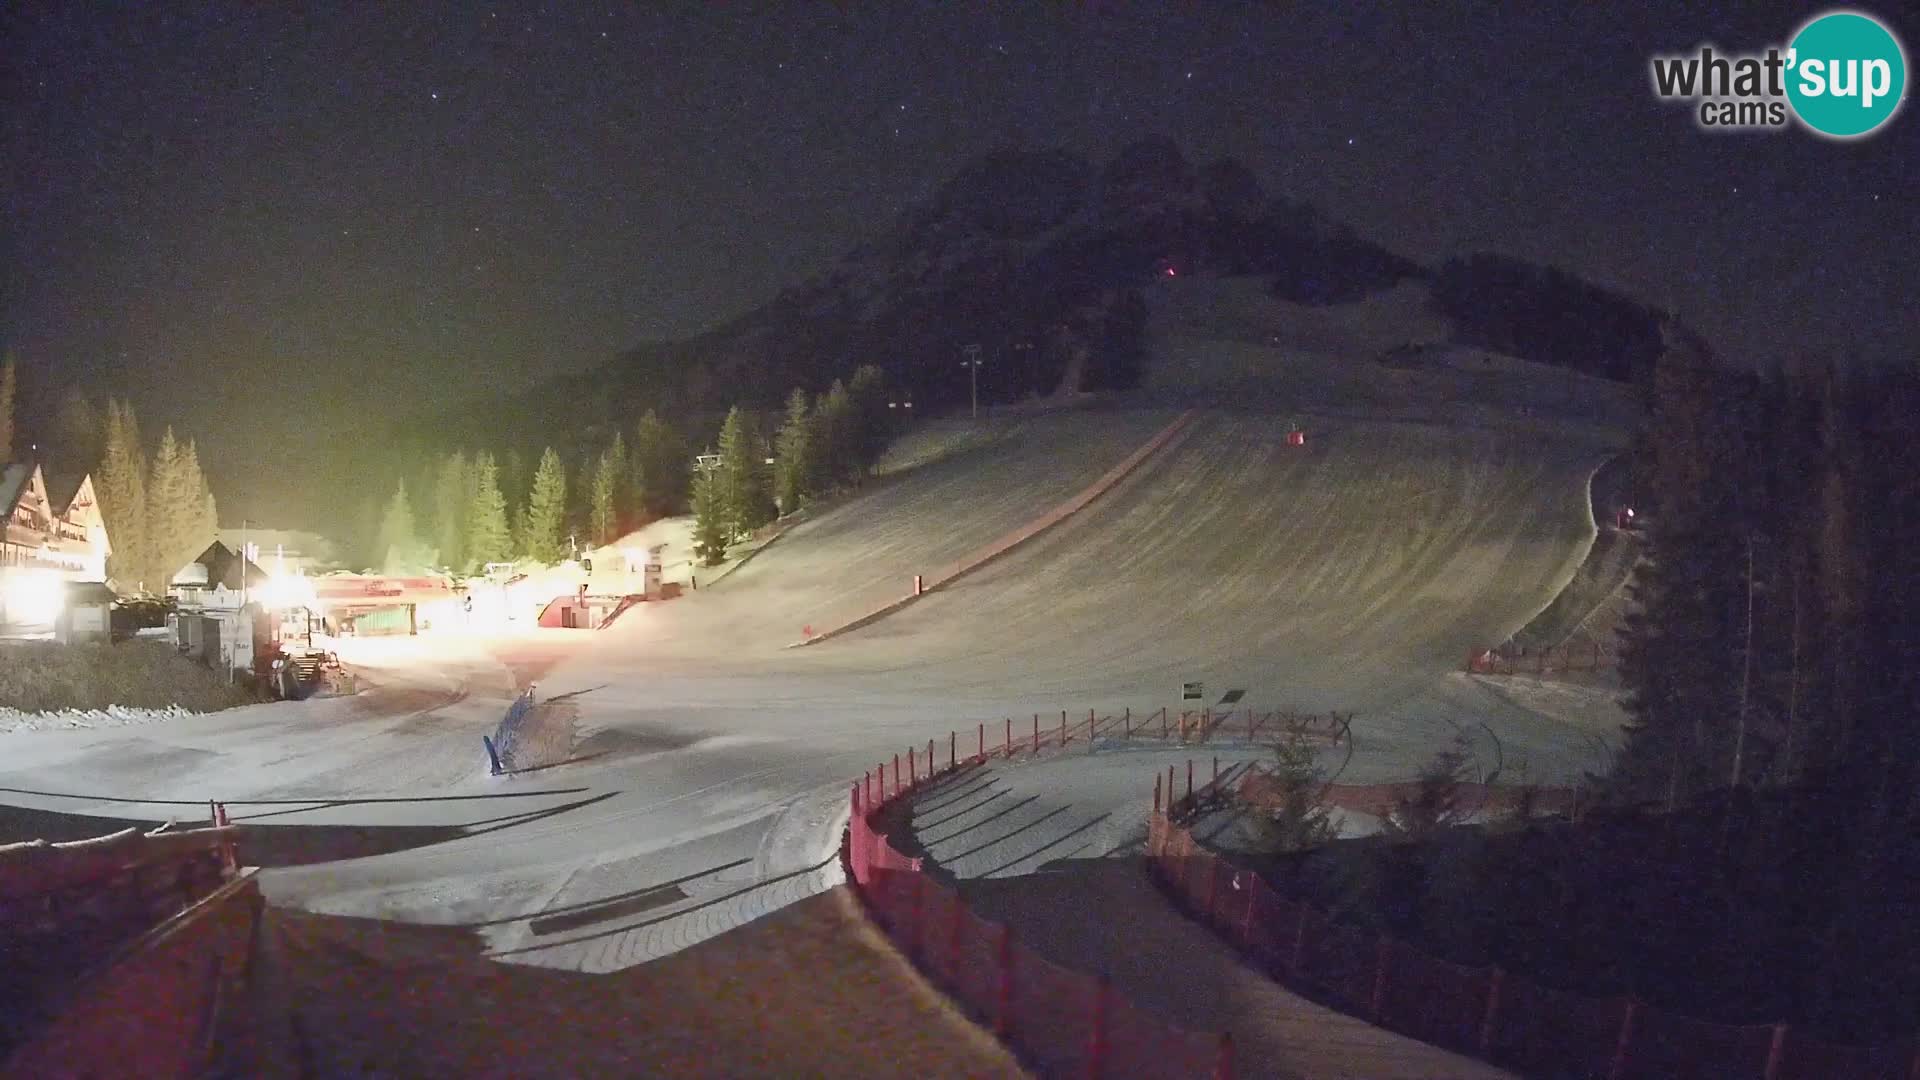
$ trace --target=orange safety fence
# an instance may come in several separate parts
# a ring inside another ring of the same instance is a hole
[[[1920,1040],[1910,1039],[1868,1048],[1829,1044],[1786,1024],[1732,1025],[1696,1019],[1650,1006],[1628,995],[1599,999],[1555,989],[1497,968],[1456,966],[1408,943],[1343,926],[1317,908],[1281,897],[1260,877],[1203,848],[1180,819],[1202,803],[1219,781],[1211,781],[1187,796],[1163,801],[1158,776],[1148,839],[1149,866],[1156,879],[1188,912],[1280,980],[1312,990],[1340,1009],[1386,1028],[1532,1075],[1576,1075],[1621,1079],[1683,1076],[1799,1080],[1844,1076],[1861,1080],[1920,1080]]]
[[[127,829],[111,835],[67,843],[31,842],[0,847],[0,954],[9,957],[9,984],[1,990],[0,1077],[56,1075],[189,1075],[205,1070],[221,1048],[221,1037],[247,1009],[236,995],[252,954],[263,901],[253,879],[239,869],[235,836],[223,806],[209,804],[212,827],[184,831]]]
[[[263,902],[252,876],[239,876],[130,945],[107,966],[84,975],[51,1004],[52,1014],[0,1063],[0,1077],[91,1076],[189,1076],[205,1074],[221,1060],[251,1007],[245,992]]]
[[[1090,709],[1084,715],[1071,711],[1004,718],[994,723],[979,723],[970,747],[953,732],[948,746],[938,747],[939,756],[951,763],[967,760],[958,754],[969,749],[975,758],[1011,758],[1080,743],[1091,749],[1096,742],[1158,740],[1185,743],[1202,743],[1222,739],[1253,741],[1297,736],[1338,745],[1349,740],[1352,714],[1312,714],[1293,711],[1245,709],[1215,711],[1211,709],[1176,711],[1165,707],[1137,715],[1130,709],[1104,715]]]
[[[1232,1043],[1224,1034],[1189,1032],[1129,1003],[1102,979],[1055,964],[1016,939],[1009,927],[974,915],[956,891],[925,872],[920,859],[901,854],[889,841],[883,816],[903,799],[1013,748],[1013,740],[985,749],[984,726],[976,733],[980,751],[959,758],[957,732],[941,747],[935,742],[879,765],[851,785],[851,815],[842,851],[853,885],[887,935],[924,974],[1031,1065],[1047,1075],[1083,1075],[1092,1077],[1233,1076]],[[1097,733],[1103,720],[1095,715],[1087,731]],[[946,750],[945,764],[934,764]]]

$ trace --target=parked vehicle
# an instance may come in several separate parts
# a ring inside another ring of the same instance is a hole
[[[168,626],[168,617],[176,611],[176,604],[171,598],[131,597],[116,601],[111,612],[111,633],[114,640],[124,640],[132,637],[141,630]]]

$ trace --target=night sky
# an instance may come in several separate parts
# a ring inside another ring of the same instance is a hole
[[[5,235],[0,332],[43,401],[72,383],[134,399],[149,430],[172,420],[198,435],[228,516],[281,511],[259,475],[289,465],[325,425],[378,414],[397,400],[455,399],[601,363],[638,340],[684,336],[757,305],[865,239],[975,155],[1000,146],[1064,147],[1099,156],[1145,134],[1171,134],[1195,162],[1235,155],[1267,183],[1418,259],[1487,247],[1564,267],[1681,312],[1727,354],[1774,361],[1790,353],[1916,356],[1920,119],[1909,106],[1875,137],[1847,145],[1789,132],[1709,135],[1649,91],[1647,57],[1711,42],[1738,51],[1781,42],[1818,7],[1546,5],[1523,16],[1489,7],[1291,14],[1256,5],[849,5],[851,14],[794,3],[755,16],[682,5],[532,11],[400,4],[344,7],[331,16],[159,6],[103,16],[96,5],[26,2],[3,11]],[[1920,55],[1920,23],[1891,8],[1867,8]]]

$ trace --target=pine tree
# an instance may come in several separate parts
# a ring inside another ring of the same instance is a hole
[[[499,485],[497,466],[491,454],[483,451],[476,456],[472,471],[472,499],[466,515],[466,555],[470,566],[480,570],[487,563],[508,561],[511,555],[511,537],[508,526],[505,499]]]
[[[884,376],[878,368],[868,365],[858,368],[848,386],[848,393],[851,400],[855,432],[850,441],[855,464],[855,475],[863,477],[879,460],[891,438],[891,420],[888,407],[888,392]]]
[[[817,424],[806,391],[797,388],[789,395],[785,420],[777,438],[776,497],[781,513],[791,513],[799,508],[803,500],[817,491],[818,461],[816,431]]]
[[[822,490],[851,481],[857,475],[856,448],[858,438],[853,401],[845,385],[837,379],[827,393],[821,396],[814,409],[817,423],[816,435]]]
[[[726,509],[726,516],[732,539],[743,538],[773,519],[774,511],[767,479],[758,427],[751,414],[735,406],[730,411],[719,434],[719,482]]]
[[[471,480],[465,456],[457,450],[447,454],[438,466],[433,491],[434,519],[434,535],[441,565],[461,569],[466,563],[466,518],[472,502]]]
[[[1324,771],[1319,765],[1316,751],[1303,734],[1292,734],[1274,746],[1275,758],[1271,767],[1261,770],[1262,784],[1242,786],[1243,798],[1250,789],[1259,795],[1249,799],[1249,817],[1262,851],[1283,853],[1304,850],[1331,842],[1339,837],[1339,825],[1324,801],[1328,785]]]
[[[131,591],[142,586],[147,565],[146,494],[145,490],[147,469],[136,418],[131,406],[110,400],[103,451],[96,479],[95,489],[113,553],[109,560],[109,573],[123,590]]]
[[[705,567],[717,565],[725,559],[728,543],[727,509],[722,493],[723,483],[719,477],[717,468],[701,468],[693,478],[692,508],[695,518],[692,549]]]
[[[634,479],[631,466],[633,458],[623,433],[616,428],[605,452],[610,461],[614,474],[613,503],[614,528],[616,535],[632,520],[636,511]]]
[[[1738,737],[1736,719],[1744,633],[1745,552],[1750,519],[1743,509],[1744,416],[1733,383],[1697,337],[1681,331],[1670,334],[1669,347],[1656,364],[1654,414],[1650,428],[1655,471],[1654,514],[1647,541],[1647,560],[1631,592],[1637,609],[1626,621],[1621,667],[1631,719],[1613,780],[1616,789],[1640,799],[1657,799],[1674,806],[1704,789],[1726,785]]]
[[[197,446],[194,440],[188,439],[182,454],[183,489],[187,491],[189,500],[186,529],[181,539],[183,554],[174,568],[176,570],[201,553],[216,538],[218,531],[217,503],[198,460]]]
[[[192,532],[199,510],[199,491],[189,489],[182,448],[169,425],[165,430],[151,463],[146,489],[146,529],[149,560],[141,574],[153,589],[155,579],[164,582],[197,552],[180,554]],[[176,554],[181,556],[179,562],[172,562]]]
[[[1421,768],[1411,789],[1401,791],[1379,810],[1381,834],[1391,839],[1420,842],[1430,838],[1434,833],[1462,822],[1473,810],[1463,802],[1463,786],[1472,780],[1472,759],[1471,744],[1465,735],[1458,735],[1451,746],[1438,752]]]
[[[546,448],[534,476],[523,520],[522,548],[530,559],[543,564],[557,564],[569,555],[565,547],[566,490],[565,469],[557,453],[551,448]]]
[[[414,518],[404,479],[397,483],[395,494],[386,507],[375,546],[382,552],[381,563],[384,572],[390,574],[408,573],[418,569],[420,547]]]
[[[516,449],[509,448],[501,458],[499,465],[499,486],[506,502],[510,547],[517,552],[524,552],[526,547],[524,511],[529,493],[529,476],[523,455]]]
[[[16,362],[9,352],[0,366],[0,467],[12,461],[13,446],[15,430]]]
[[[687,505],[690,480],[689,456],[685,440],[672,426],[658,418],[654,411],[648,409],[636,426],[633,451],[636,497],[645,513],[664,516],[682,512]]]
[[[620,492],[626,471],[627,457],[621,436],[616,432],[613,443],[601,453],[594,466],[590,486],[589,509],[589,531],[592,542],[597,545],[610,543],[618,538]]]

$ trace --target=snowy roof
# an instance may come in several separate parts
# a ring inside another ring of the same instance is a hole
[[[238,553],[216,540],[188,565],[198,564],[206,568],[205,576],[193,584],[216,584],[238,590],[241,586],[240,576],[235,565],[240,561]],[[270,576],[255,563],[247,562],[246,581],[248,586],[264,584]],[[171,581],[180,582],[181,572],[176,572]]]
[[[110,587],[103,582],[68,582],[66,586],[66,604],[111,603],[116,599],[116,595]]]

